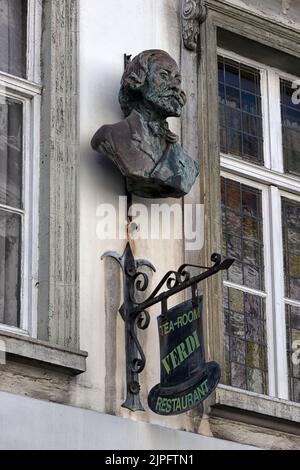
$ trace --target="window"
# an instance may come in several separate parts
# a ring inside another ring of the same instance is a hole
[[[1,43],[0,58],[0,71],[24,78],[26,78],[26,56],[27,34],[27,1],[19,0],[0,0],[0,39]]]
[[[282,79],[280,80],[281,90],[281,105],[283,140],[283,154],[284,168],[285,172],[300,176],[300,121],[299,104],[293,103],[293,96],[296,90],[292,88],[290,82]]]
[[[300,105],[295,98],[293,83],[297,78],[279,70],[255,62],[221,49],[218,61],[219,81],[219,119],[220,129],[222,209],[223,219],[223,253],[236,259],[233,266],[224,276],[224,301],[226,370],[225,377],[226,383],[239,388],[284,399],[300,402],[300,369],[297,350],[300,346]]]
[[[259,71],[224,58],[220,58],[219,63],[219,82],[220,112],[220,136],[221,150],[226,153],[237,155],[244,159],[254,163],[263,164],[262,110],[261,103],[260,78]]]
[[[35,336],[35,327],[36,303],[34,286],[37,274],[37,222],[37,198],[38,160],[37,155],[39,127],[39,101],[41,90],[37,68],[38,60],[39,28],[40,11],[39,2],[35,0],[0,0],[0,328]]]

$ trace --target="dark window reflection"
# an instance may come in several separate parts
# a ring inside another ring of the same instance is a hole
[[[283,146],[284,166],[285,172],[300,175],[300,104],[296,104],[294,94],[296,90],[292,88],[292,83],[281,79],[281,104],[282,124]]]
[[[220,133],[220,144],[222,152],[240,157],[245,160],[261,165],[263,164],[263,143],[262,120],[261,102],[260,79],[260,72],[254,68],[248,67],[234,61],[220,57],[218,62],[219,78],[219,111]]]
[[[300,307],[297,307],[286,305],[286,314],[287,336],[287,354],[288,364],[289,386],[289,398],[293,401],[300,402],[300,365],[298,359],[298,355],[300,354],[295,351],[300,348]]]
[[[283,234],[284,252],[284,260],[285,282],[285,295],[289,298],[300,301],[300,204],[286,198],[282,198],[282,205]]]
[[[21,102],[0,96],[0,204],[13,207],[22,208],[22,174],[23,170],[22,159],[22,123],[23,117],[22,106]]]
[[[21,249],[21,216],[10,212],[6,211],[0,209],[0,323],[16,327],[20,327],[20,271]]]
[[[27,37],[27,0],[0,0],[0,71],[25,78],[26,78],[26,59]]]

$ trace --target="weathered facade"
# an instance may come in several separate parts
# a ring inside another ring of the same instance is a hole
[[[151,322],[147,330],[138,333],[148,361],[140,376],[141,399],[147,411],[134,413],[120,406],[125,398],[124,324],[118,310],[122,302],[122,284],[118,265],[112,259],[100,260],[102,253],[111,250],[122,253],[128,240],[128,227],[120,227],[122,238],[107,228],[107,237],[103,236],[103,218],[112,206],[116,211],[116,221],[111,215],[110,224],[121,224],[127,215],[125,205],[126,188],[122,175],[91,149],[90,141],[99,126],[120,121],[122,116],[118,101],[120,80],[124,70],[124,54],[133,56],[146,49],[163,49],[178,62],[187,99],[181,120],[170,118],[170,128],[181,137],[181,146],[200,166],[200,174],[188,195],[182,200],[167,199],[160,201],[133,197],[133,203],[143,204],[147,210],[139,214],[138,229],[152,224],[149,215],[153,203],[178,204],[180,217],[174,217],[171,237],[141,237],[130,241],[134,256],[152,261],[157,270],[151,277],[150,292],[168,270],[176,270],[182,263],[209,266],[211,253],[225,251],[222,242],[222,206],[220,177],[237,180],[238,175],[244,188],[253,180],[264,194],[262,170],[236,164],[230,148],[226,153],[219,143],[218,84],[217,54],[241,65],[243,56],[251,72],[261,64],[272,71],[279,70],[291,77],[300,77],[300,4],[295,0],[207,0],[208,15],[200,28],[200,35],[195,50],[187,49],[182,40],[182,0],[109,0],[37,0],[29,3],[35,14],[35,42],[40,44],[35,56],[37,71],[30,80],[39,85],[36,118],[39,137],[33,144],[38,163],[34,179],[39,195],[32,229],[37,231],[32,242],[38,249],[37,261],[31,276],[34,301],[28,304],[29,329],[0,326],[1,345],[6,351],[6,363],[0,366],[0,424],[0,448],[84,448],[245,449],[251,447],[270,449],[300,449],[300,399],[295,388],[300,378],[293,374],[293,398],[280,374],[287,374],[287,365],[281,366],[280,357],[286,344],[280,346],[280,329],[266,346],[252,340],[256,356],[247,355],[247,360],[260,361],[259,350],[265,347],[268,367],[251,367],[261,373],[261,382],[246,375],[245,381],[235,382],[234,366],[228,376],[228,358],[225,347],[226,329],[224,325],[224,291],[242,283],[228,279],[224,289],[221,273],[204,282],[200,289],[204,296],[206,357],[220,364],[223,372],[222,383],[203,405],[179,416],[167,417],[152,413],[147,406],[147,396],[152,387],[159,382],[159,345],[156,318],[160,312],[158,306],[150,309]],[[267,304],[267,337],[280,327],[271,306],[284,301],[276,297],[278,290],[271,274],[272,256],[264,252],[266,288],[245,285],[245,293],[253,296],[257,290]],[[181,236],[189,221],[183,217],[185,204],[203,204],[203,247],[189,248],[190,239]],[[277,174],[279,190],[294,195],[299,202],[300,182],[296,170],[290,182],[269,166],[275,179],[265,185],[272,188]],[[266,153],[266,134],[274,154],[272,125],[264,126],[263,146]],[[292,295],[289,305],[299,309],[300,299]],[[170,306],[185,300],[183,293],[170,302]],[[295,319],[293,330],[296,342],[300,338]],[[1,84],[8,80],[5,74],[0,73]],[[274,94],[270,80],[265,86]],[[269,303],[269,288],[275,293]],[[16,90],[23,85],[16,80]],[[270,384],[263,389],[263,379]],[[273,220],[277,210],[273,206]],[[299,263],[293,271],[299,272]]]

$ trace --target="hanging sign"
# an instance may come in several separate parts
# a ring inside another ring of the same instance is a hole
[[[202,324],[202,304],[203,300],[201,296],[177,305],[158,317],[158,325],[160,345],[161,371],[161,382],[150,391],[148,398],[149,407],[154,412],[161,415],[175,415],[184,413],[197,406],[213,392],[219,382],[221,373],[219,365],[215,362],[205,362],[205,355]]]

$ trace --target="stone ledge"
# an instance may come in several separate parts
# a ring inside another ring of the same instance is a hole
[[[300,423],[300,403],[293,402],[263,395],[258,394],[244,390],[238,389],[224,385],[220,385],[217,387],[216,394],[215,407],[232,408],[254,413],[279,420],[283,420],[296,423]]]
[[[76,375],[86,371],[86,360],[88,353],[84,351],[76,351],[33,338],[4,331],[0,331],[0,341],[4,342],[6,351],[7,359],[16,362],[24,362],[36,366],[51,369],[55,369],[70,375]]]

